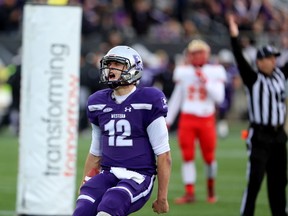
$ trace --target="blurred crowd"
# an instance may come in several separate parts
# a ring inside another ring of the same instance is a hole
[[[83,12],[82,33],[84,37],[96,33],[103,39],[115,32],[119,33],[127,40],[137,37],[148,37],[154,40],[161,40],[161,42],[173,42],[189,40],[196,35],[208,33],[222,33],[226,22],[225,14],[232,12],[236,15],[240,30],[245,31],[251,31],[256,36],[260,35],[266,32],[277,35],[288,32],[288,15],[287,0],[184,0],[159,0],[155,1],[149,0],[70,0],[69,4],[80,4],[83,8]],[[45,3],[47,0],[0,0],[0,32],[10,33],[18,30],[21,26],[23,7],[26,2],[32,2]]]
[[[186,44],[196,38],[203,38],[219,45],[216,50],[211,43],[212,51],[211,62],[229,65],[234,65],[230,77],[229,88],[226,89],[229,96],[229,89],[239,88],[239,83],[234,81],[237,74],[235,70],[235,63],[230,51],[227,38],[226,14],[231,13],[235,14],[242,35],[241,40],[244,54],[250,62],[254,62],[257,46],[269,42],[274,44],[281,49],[282,54],[277,63],[281,66],[288,58],[288,0],[159,0],[155,1],[149,0],[70,0],[68,4],[77,4],[83,7],[82,26],[81,75],[80,113],[79,130],[83,131],[88,127],[85,112],[85,106],[88,95],[97,90],[105,87],[98,83],[99,60],[110,48],[120,44],[128,44],[137,50],[143,58],[145,69],[140,86],[156,86],[162,89],[169,100],[174,86],[173,79],[173,72],[175,65],[185,62],[183,53]],[[12,97],[1,96],[1,104],[10,104],[6,109],[0,105],[0,130],[3,125],[13,123],[11,110],[19,109],[19,94],[21,71],[21,49],[16,53],[5,54],[6,61],[1,61],[1,54],[7,51],[0,39],[0,92],[12,92]],[[22,29],[23,8],[26,2],[46,3],[46,0],[0,0],[0,35],[12,36],[21,35]],[[147,46],[147,41],[156,44],[164,44],[160,49],[157,45],[153,49]],[[224,118],[227,113],[222,113],[219,107],[219,118]],[[13,125],[13,130],[18,134],[18,126]],[[227,102],[231,106],[232,98]],[[8,61],[6,56],[13,56]],[[179,47],[175,51],[173,47]],[[213,36],[217,39],[212,40]]]

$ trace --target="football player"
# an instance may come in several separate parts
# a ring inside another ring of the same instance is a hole
[[[178,126],[178,140],[181,151],[183,163],[182,166],[182,176],[185,187],[185,195],[174,200],[176,204],[181,204],[190,203],[195,201],[195,184],[196,180],[195,157],[195,144],[198,139],[201,151],[206,167],[208,196],[207,201],[211,203],[216,202],[215,187],[215,181],[217,166],[215,155],[216,143],[215,104],[220,104],[224,99],[224,83],[226,79],[225,69],[220,65],[213,65],[208,63],[210,55],[210,48],[208,44],[202,40],[194,40],[188,44],[185,54],[186,64],[177,66],[174,72],[174,79],[176,84],[168,104],[169,108],[168,115],[166,119],[168,127],[172,125],[180,109],[181,109]]]
[[[157,197],[152,206],[154,213],[165,213],[169,211],[169,205],[167,199],[171,165],[171,160],[167,126],[165,120],[168,109],[165,96],[160,90],[151,87],[137,88],[136,85],[142,75],[143,65],[140,55],[133,49],[127,46],[115,46],[101,60],[100,76],[101,82],[108,84],[109,88],[95,92],[88,98],[87,114],[92,126],[92,140],[90,150],[87,157],[84,169],[84,176],[91,176],[90,170],[94,170],[91,179],[87,178],[85,182],[81,187],[73,216],[91,216],[128,215],[141,209],[150,197],[156,176],[158,180],[158,190]]]

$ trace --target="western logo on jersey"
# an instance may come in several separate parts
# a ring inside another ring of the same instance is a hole
[[[120,119],[125,118],[126,118],[126,115],[124,114],[111,114],[111,118],[115,119],[116,118],[122,118]]]

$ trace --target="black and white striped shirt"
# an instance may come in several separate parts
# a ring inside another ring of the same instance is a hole
[[[240,74],[244,83],[247,97],[249,116],[250,123],[259,125],[270,126],[283,126],[285,121],[286,109],[286,105],[285,101],[286,97],[285,87],[288,74],[288,63],[282,68],[275,68],[273,74],[270,76],[264,74],[259,71],[255,71],[249,64],[244,57],[240,46],[238,42],[238,38],[232,38],[231,39],[233,52],[239,69]]]

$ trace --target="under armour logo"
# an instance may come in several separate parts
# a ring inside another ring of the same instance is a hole
[[[131,112],[131,107],[125,107],[125,110],[123,111],[127,112]]]

